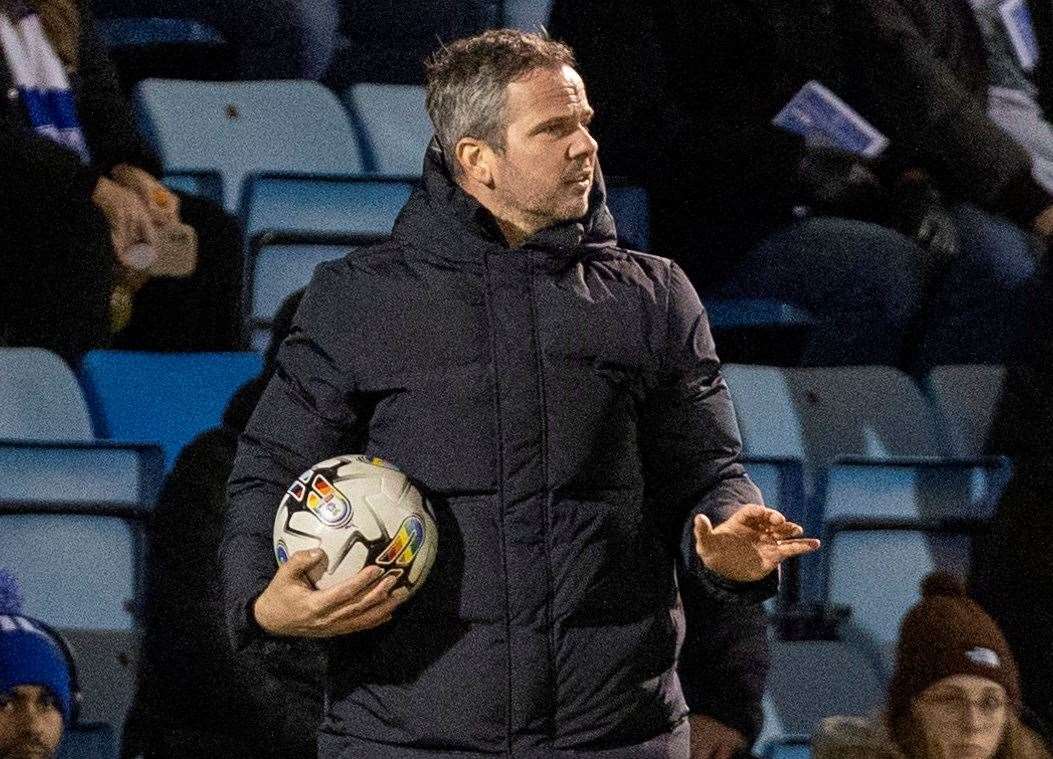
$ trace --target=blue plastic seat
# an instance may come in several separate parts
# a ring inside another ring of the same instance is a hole
[[[126,444],[95,440],[86,401],[73,373],[59,357],[42,349],[4,348],[0,350],[0,556],[22,579],[27,611],[58,626],[127,629],[135,624],[133,609],[141,582],[141,517],[154,503],[163,474],[161,450],[153,444]]]
[[[796,458],[802,462],[808,506],[804,520],[807,531],[831,539],[835,532],[853,529],[871,530],[884,526],[899,532],[911,526],[923,532],[958,521],[973,522],[988,518],[1010,472],[1004,459],[956,458],[932,407],[909,377],[889,367],[852,367],[817,369],[798,369],[729,365],[723,370],[736,406],[746,457],[757,455]],[[833,552],[828,548],[802,560],[803,595],[807,600],[825,598],[827,566]],[[851,603],[850,597],[838,595],[836,602]],[[889,606],[890,616],[899,607]]]
[[[786,737],[769,744],[764,754],[764,759],[810,759],[812,755],[810,739],[804,735],[794,737]]]
[[[880,707],[884,698],[884,684],[869,652],[851,642],[841,641],[785,641],[774,639],[770,641],[772,662],[762,702],[764,721],[757,743],[757,750],[762,753],[789,736],[799,743],[801,736],[811,736],[823,718],[833,714],[864,714]]]
[[[136,86],[135,95],[142,127],[159,151],[166,173],[217,171],[222,177],[224,205],[236,213],[244,179],[250,174],[269,171],[329,174],[354,174],[364,171],[356,136],[341,102],[326,88],[315,82],[297,80],[236,82],[211,82],[146,79]]]
[[[826,561],[826,597],[830,603],[850,606],[852,620],[861,638],[879,657],[883,678],[891,674],[895,645],[903,615],[920,599],[919,584],[927,574],[938,569],[967,578],[970,569],[972,536],[981,528],[976,522],[946,523],[906,520],[898,524],[891,522],[871,526],[864,523],[834,523],[827,532],[824,550]]]
[[[98,19],[97,23],[100,34],[109,48],[162,44],[191,44],[220,45],[226,43],[222,34],[213,27],[198,20],[186,18],[174,18],[143,16],[125,16]]]
[[[140,630],[65,629],[60,630],[70,647],[77,665],[79,683],[84,697],[80,712],[81,721],[107,723],[119,732],[122,728],[136,692],[138,667],[140,656]]]
[[[26,612],[56,627],[105,630],[131,630],[137,626],[144,576],[145,520],[150,511],[148,506],[64,501],[60,492],[54,499],[29,503],[0,500],[0,554],[3,564],[19,575],[23,588]]]
[[[57,755],[57,759],[117,759],[118,753],[116,732],[113,726],[105,723],[79,723],[69,726],[65,731]]]
[[[74,500],[86,502],[152,503],[157,496],[162,465],[160,452],[155,445],[117,444],[95,438],[88,406],[74,374],[57,355],[38,348],[0,348],[0,501],[25,501]]]
[[[370,173],[394,177],[420,177],[426,148],[433,134],[433,128],[426,111],[424,88],[420,86],[370,83],[357,83],[346,89],[341,97],[358,130],[364,163]]]
[[[648,252],[650,248],[650,204],[648,194],[644,188],[623,183],[618,178],[608,178],[607,183],[607,206],[615,221],[620,243],[631,249]]]
[[[238,388],[259,373],[262,367],[261,357],[255,353],[201,353],[171,354],[99,350],[88,352],[83,361],[82,380],[99,433],[117,441],[155,441],[162,447],[167,468],[171,467],[183,446],[199,434],[220,424],[227,403]]]
[[[923,383],[951,437],[951,441],[956,453],[963,456],[978,456],[984,453],[986,440],[1001,397],[1005,376],[1005,368],[997,365],[956,365],[936,367],[928,374]]]
[[[313,176],[268,174],[249,177],[242,204],[249,252],[246,269],[246,316],[254,347],[260,348],[266,344],[271,320],[280,303],[293,291],[307,284],[315,266],[322,261],[342,257],[355,248],[388,239],[398,213],[410,195],[413,185],[408,181],[377,177]]]
[[[251,288],[248,293],[249,311],[248,325],[253,350],[264,351],[269,343],[274,316],[284,299],[298,289],[307,285],[316,266],[321,262],[341,258],[356,247],[352,239],[341,241],[337,238],[314,238],[299,236],[283,237],[278,236],[260,241],[250,262],[252,266]]]
[[[503,6],[504,26],[513,27],[532,32],[537,32],[548,25],[553,0],[505,0]]]
[[[810,326],[813,322],[811,315],[802,308],[777,300],[761,298],[713,298],[707,297],[704,303],[711,327],[715,329],[782,328],[802,329]]]

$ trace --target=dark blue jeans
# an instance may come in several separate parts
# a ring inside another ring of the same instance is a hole
[[[726,297],[775,298],[807,309],[817,319],[802,361],[811,366],[879,364],[898,366],[920,373],[935,365],[955,363],[1010,363],[1020,350],[1018,338],[1037,269],[1033,238],[1006,220],[965,204],[951,212],[960,238],[960,253],[946,266],[927,279],[922,272],[923,251],[905,235],[871,223],[832,217],[807,218],[775,233],[753,250],[715,295]]]

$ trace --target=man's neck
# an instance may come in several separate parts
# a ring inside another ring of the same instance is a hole
[[[462,181],[456,182],[464,192],[480,203],[494,218],[509,248],[519,247],[522,243],[540,229],[522,220],[515,220],[491,199],[489,193]]]

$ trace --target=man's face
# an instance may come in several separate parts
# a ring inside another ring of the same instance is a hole
[[[35,685],[22,685],[0,694],[0,759],[48,759],[54,756],[62,737],[63,721],[59,705],[47,688]]]
[[[495,152],[492,168],[494,197],[501,215],[525,229],[539,230],[557,223],[582,218],[588,209],[588,199],[596,164],[597,146],[587,128],[593,114],[580,76],[569,65],[558,69],[537,69],[507,86],[505,115],[506,137],[504,150]]]

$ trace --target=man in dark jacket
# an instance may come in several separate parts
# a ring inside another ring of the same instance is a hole
[[[703,309],[682,271],[666,259],[618,249],[588,126],[592,113],[569,48],[507,29],[460,41],[445,48],[429,70],[428,109],[438,135],[427,154],[423,181],[397,219],[392,241],[318,268],[279,356],[279,366],[241,440],[232,476],[223,557],[228,613],[235,644],[243,647],[262,631],[331,639],[326,712],[319,739],[320,756],[426,759],[501,755],[553,759],[594,754],[608,759],[688,757],[687,709],[675,669],[684,626],[677,581],[725,598],[756,598],[772,591],[778,562],[818,547],[778,513],[757,504],[761,496],[736,462],[741,444]],[[394,462],[420,486],[435,508],[441,547],[427,584],[409,603],[370,567],[342,585],[316,591],[306,576],[324,557],[319,550],[297,553],[277,571],[270,540],[276,507],[289,482],[323,457],[356,450]]]

